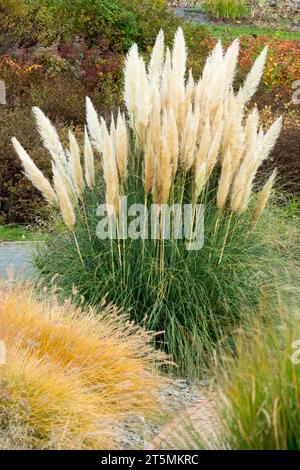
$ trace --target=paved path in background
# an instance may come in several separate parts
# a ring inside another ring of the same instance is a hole
[[[32,255],[36,247],[36,243],[26,242],[15,243],[13,242],[0,242],[0,279],[7,279],[8,275],[8,269],[13,271],[14,278],[20,279],[25,277],[33,273],[34,269],[32,263]]]

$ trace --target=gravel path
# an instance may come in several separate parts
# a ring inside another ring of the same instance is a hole
[[[9,242],[1,243],[0,241],[0,278],[5,279],[12,275],[16,279],[21,279],[33,273],[34,270],[32,264],[32,255],[36,247],[36,243],[28,242]]]
[[[149,449],[162,448],[166,445],[163,441],[165,436],[171,436],[175,426],[178,429],[178,422],[184,422],[187,416],[192,416],[193,422],[195,417],[199,423],[202,418],[202,424],[205,423],[206,434],[209,435],[214,432],[214,426],[213,421],[209,418],[213,412],[212,404],[213,400],[209,395],[206,387],[199,384],[192,384],[186,380],[182,379],[174,379],[160,394],[159,399],[165,418],[157,420],[164,422],[155,424],[145,421],[143,417],[135,415],[131,416],[124,425],[120,427],[119,432],[121,436],[120,447],[125,450],[132,449]]]

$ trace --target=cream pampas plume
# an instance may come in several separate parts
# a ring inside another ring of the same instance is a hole
[[[154,163],[154,171],[152,188],[153,202],[157,204],[167,204],[169,198],[172,181],[173,171],[171,160],[171,152],[168,143],[169,143],[168,134],[169,121],[166,111],[163,115],[162,120],[161,130],[159,138],[159,148]]]
[[[76,191],[77,196],[81,199],[83,194],[84,186],[84,180],[82,168],[80,158],[80,149],[77,141],[73,133],[69,130],[69,135],[70,153],[69,153],[71,172],[73,184]]]
[[[112,142],[114,147],[114,151],[116,151],[116,125],[113,113],[112,111],[111,115],[110,130],[110,134]]]
[[[206,119],[202,134],[200,138],[200,142],[199,147],[196,154],[195,161],[195,167],[199,168],[201,164],[205,162],[208,154],[211,143],[211,134],[210,123],[209,119]]]
[[[53,178],[55,190],[58,198],[59,204],[60,209],[66,226],[70,231],[74,230],[75,223],[76,221],[75,216],[74,209],[72,204],[60,173],[53,163]]]
[[[252,158],[254,159],[255,155],[253,152],[249,152],[246,156],[239,169],[234,179],[231,195],[231,204],[230,202],[232,212],[239,213],[243,211],[247,204],[251,194],[252,186],[253,179],[255,175],[249,164]]]
[[[171,80],[168,85],[169,89],[170,99],[174,108],[176,115],[177,122],[179,133],[184,125],[185,113],[186,109],[185,98],[185,82],[186,62],[187,58],[185,41],[183,33],[182,28],[178,28],[178,29],[175,35],[173,51],[172,52],[172,71]]]
[[[272,188],[277,174],[277,169],[275,169],[263,187],[258,198],[257,204],[254,213],[253,220],[255,224],[263,212],[269,200],[271,193]]]
[[[189,71],[189,76],[188,81],[186,86],[185,95],[185,111],[186,113],[190,110],[189,109],[190,104],[194,105],[193,104],[195,89],[195,85],[193,77],[192,70]]]
[[[172,64],[173,74],[179,78],[179,80],[183,80],[185,76],[186,67],[186,63],[187,57],[185,40],[182,28],[179,27],[175,35],[173,51],[172,56]]]
[[[243,104],[246,104],[251,98],[257,89],[263,74],[264,70],[265,63],[268,50],[268,47],[266,46],[256,60],[247,76],[243,85],[239,91],[238,95],[241,100]]]
[[[167,109],[172,97],[170,95],[170,86],[172,74],[171,55],[170,49],[168,48],[167,47],[166,57],[163,69],[162,76],[160,91],[161,103],[163,109]]]
[[[102,135],[101,126],[99,120],[98,115],[89,97],[86,97],[86,117],[88,129],[91,140],[92,143],[96,150],[100,153],[102,152]]]
[[[116,156],[118,172],[120,180],[121,185],[124,186],[127,176],[127,170],[128,148],[128,137],[125,116],[121,114],[119,109],[117,120],[116,131]]]
[[[125,62],[124,77],[124,98],[125,102],[129,115],[136,115],[137,109],[137,84],[139,73],[140,64],[139,61],[138,49],[137,44],[132,45],[127,54]]]
[[[131,125],[134,130],[136,139],[135,143],[136,145],[136,149],[139,153],[144,147],[147,139],[146,134],[146,129],[148,125],[149,121],[149,117],[151,110],[151,98],[150,85],[146,69],[145,63],[142,57],[138,57],[138,67],[137,74],[138,74],[135,78],[135,112],[133,109],[130,116]]]
[[[164,59],[164,33],[161,29],[158,35],[152,52],[150,61],[148,69],[148,73],[150,84],[154,81],[158,82],[161,77],[162,70]]]
[[[207,166],[206,162],[202,162],[199,167],[196,167],[195,172],[195,189],[194,202],[198,201],[197,200],[204,188],[207,180]]]
[[[261,129],[256,136],[253,128],[252,133],[252,142],[241,164],[234,181],[231,202],[232,211],[240,213],[245,210],[249,202],[252,190],[252,185],[258,169],[264,160],[266,160],[274,146],[279,135],[281,127],[282,120],[280,117],[268,130],[264,135]]]
[[[208,154],[207,159],[207,175],[209,178],[213,171],[218,160],[219,153],[220,149],[223,130],[223,122],[222,120],[219,124],[218,128],[214,137],[213,138]]]
[[[24,168],[26,177],[31,181],[34,186],[38,189],[49,204],[54,206],[58,206],[58,200],[56,195],[51,185],[48,180],[44,177],[43,173],[39,170],[28,154],[15,137],[12,140],[13,146],[19,157]]]
[[[197,108],[194,113],[190,104],[190,108],[187,115],[185,120],[182,139],[181,146],[181,160],[183,165],[187,171],[191,168],[194,162],[195,154],[196,150],[197,136],[199,124],[200,115],[199,108]]]
[[[173,170],[173,178],[175,178],[177,171],[178,167],[179,149],[179,138],[177,126],[176,119],[173,109],[171,108],[168,113],[167,112],[168,117],[167,136],[168,148],[170,152],[171,162]]]
[[[37,107],[33,107],[33,112],[35,116],[38,130],[42,138],[45,147],[49,152],[51,156],[57,167],[62,167],[62,169],[65,169],[67,162],[66,155],[58,135],[56,130],[50,121],[45,115],[42,110]]]
[[[221,175],[219,181],[217,196],[217,208],[222,209],[225,205],[229,192],[232,180],[233,175],[232,168],[232,162],[231,155],[228,149],[223,159],[222,166]]]
[[[106,199],[107,209],[111,216],[112,214],[113,216],[112,207],[114,207],[115,213],[118,214],[119,202],[119,188],[117,167],[113,145],[111,138],[107,129],[106,123],[102,117],[101,119],[101,123],[103,139],[103,172],[106,185]]]
[[[150,93],[150,86],[146,70],[146,66],[144,61],[142,57],[139,58],[139,73],[137,87],[137,119],[145,128],[148,124],[149,118],[149,114],[151,110]]]
[[[85,180],[87,185],[91,190],[94,188],[95,184],[95,176],[94,159],[94,155],[92,147],[86,126],[85,125],[84,142],[84,154],[85,176]]]
[[[147,132],[146,144],[145,149],[145,166],[144,170],[145,174],[145,192],[149,193],[152,187],[153,182],[154,178],[154,168],[155,158],[159,155],[161,143],[160,141],[161,129],[161,105],[160,101],[159,90],[157,84],[153,83],[152,86],[151,95],[152,107],[149,126]]]
[[[170,150],[168,146],[168,142],[165,129],[163,131],[161,145],[161,152],[159,158],[159,167],[158,171],[160,182],[160,187],[159,204],[167,204],[169,199],[172,181],[172,176],[173,170],[172,172],[171,157]]]
[[[280,117],[274,122],[265,134],[263,140],[262,145],[262,149],[260,159],[261,162],[265,160],[273,149],[280,134],[282,126],[282,117]]]
[[[84,262],[82,256],[77,238],[74,229],[76,221],[75,215],[74,208],[70,199],[66,188],[65,188],[63,180],[60,173],[53,163],[52,165],[54,185],[63,219],[66,226],[72,233],[78,254],[81,262],[84,267]]]
[[[238,62],[238,57],[240,44],[239,43],[239,39],[235,39],[231,45],[228,48],[226,52],[224,57],[225,73],[225,84],[227,89],[231,87],[232,85],[233,80],[235,76],[237,64]]]

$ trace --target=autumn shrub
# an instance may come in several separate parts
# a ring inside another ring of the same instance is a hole
[[[163,1],[151,0],[134,1],[122,0],[75,0],[70,3],[66,0],[28,0],[24,2],[20,0],[13,0],[0,7],[0,16],[7,36],[11,35],[15,40],[29,45],[38,43],[48,45],[56,41],[65,41],[73,38],[77,35],[81,35],[92,43],[101,38],[107,40],[110,45],[124,51],[135,41],[144,46],[155,37],[161,26],[167,31],[174,31],[174,26],[178,26],[178,21]]]
[[[254,55],[263,47],[268,45],[269,51],[268,53],[269,59],[264,72],[263,79],[263,83],[269,91],[279,86],[283,86],[290,89],[292,83],[300,73],[300,48],[299,41],[293,40],[288,40],[266,37],[262,36],[255,38],[251,36],[247,37],[245,36],[241,39],[242,49],[240,63],[241,66],[244,70],[248,70]]]
[[[1,105],[0,122],[1,147],[0,151],[1,213],[1,223],[31,223],[35,221],[37,215],[47,217],[47,212],[37,192],[33,191],[18,171],[18,163],[11,151],[11,145],[6,135],[13,133],[25,134],[24,138],[37,161],[46,172],[50,167],[44,154],[40,150],[41,142],[32,125],[32,120],[23,119],[27,109],[31,108],[34,104],[43,108],[53,121],[57,121],[58,115],[60,120],[59,128],[68,125],[75,127],[84,123],[85,117],[84,108],[86,93],[90,95],[103,115],[110,116],[110,109],[115,109],[122,101],[122,69],[123,57],[108,49],[104,44],[90,48],[86,42],[82,40],[69,44],[62,44],[58,47],[44,48],[35,48],[29,55],[26,49],[21,48],[12,55],[5,54],[0,57],[0,80],[5,81],[7,105]]]
[[[153,350],[151,345],[152,335],[129,322],[127,317],[112,306],[103,306],[103,313],[100,317],[94,311],[77,309],[69,301],[59,305],[52,293],[43,293],[43,300],[38,300],[29,286],[15,286],[7,284],[1,286],[0,325],[0,336],[6,347],[6,362],[0,366],[0,448],[53,449],[110,449],[119,447],[118,427],[133,413],[148,417],[155,416],[157,412],[157,393],[165,382],[157,370],[165,360],[161,354]]]

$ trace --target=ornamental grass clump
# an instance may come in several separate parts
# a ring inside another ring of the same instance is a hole
[[[233,85],[238,59],[239,43],[236,39],[225,52],[220,41],[208,57],[201,78],[195,79],[191,71],[186,71],[187,53],[183,33],[180,27],[175,36],[173,49],[165,48],[163,31],[159,33],[148,65],[139,54],[137,44],[131,47],[126,58],[124,74],[124,91],[125,111],[120,111],[107,122],[98,115],[91,101],[87,98],[87,127],[85,131],[83,149],[84,171],[80,157],[80,146],[71,133],[69,149],[63,148],[56,131],[41,110],[34,108],[38,128],[52,159],[53,168],[52,203],[57,214],[61,213],[67,229],[48,245],[37,261],[41,277],[49,283],[54,275],[58,284],[67,295],[75,285],[86,302],[99,305],[103,297],[119,306],[130,310],[132,319],[162,333],[156,341],[174,357],[180,368],[193,376],[210,359],[221,332],[229,335],[235,325],[243,321],[240,303],[254,305],[262,290],[272,290],[275,283],[280,286],[290,282],[290,252],[293,248],[294,220],[287,220],[286,213],[270,201],[275,176],[258,178],[257,173],[276,143],[281,127],[281,117],[265,130],[260,123],[257,108],[246,110],[246,105],[254,94],[262,76],[267,52],[266,47],[258,57],[240,89],[235,92]],[[165,231],[166,213],[176,203],[182,212],[188,204],[191,209],[184,240],[175,234],[176,216],[170,218],[170,237]],[[197,233],[199,203],[205,207],[204,243],[201,249],[191,247],[191,235]],[[99,220],[102,213],[98,206],[107,203],[108,239],[99,236]],[[147,209],[143,222],[131,218],[138,215],[132,204],[139,203]],[[135,223],[136,237],[125,237],[123,225]],[[147,231],[153,217],[153,203],[156,225],[152,239]],[[13,142],[20,157],[24,151],[15,138]],[[122,218],[125,196],[128,213]],[[21,158],[26,174],[30,173],[25,160]],[[34,184],[42,190],[45,185],[39,184],[31,177]]]
[[[121,426],[131,414],[150,418],[154,418],[159,409],[158,393],[165,384],[165,380],[158,371],[167,359],[150,345],[153,335],[130,322],[127,316],[112,306],[102,306],[102,316],[98,315],[91,309],[84,310],[75,307],[69,300],[60,305],[53,294],[43,291],[43,301],[37,299],[29,285],[14,286],[6,285],[1,287],[0,324],[0,337],[6,349],[5,359],[0,366],[0,448],[53,449],[110,449],[120,447]]]
[[[270,305],[264,300],[255,312],[249,311],[248,328],[241,328],[236,331],[233,339],[235,352],[221,349],[217,366],[213,372],[213,380],[211,386],[214,391],[206,399],[175,418],[153,440],[148,449],[168,449],[261,450],[300,450],[299,426],[300,412],[300,336],[298,311],[288,310],[279,302],[275,309],[273,305],[270,312]],[[266,321],[266,310],[270,317],[277,320],[273,322]]]

